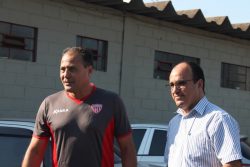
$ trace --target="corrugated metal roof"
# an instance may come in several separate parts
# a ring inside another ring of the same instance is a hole
[[[130,3],[123,2],[123,0],[79,0],[81,1],[98,5],[114,8],[119,10],[124,11],[130,12],[135,14],[150,17],[156,19],[172,22],[179,24],[193,27],[198,28],[217,33],[227,35],[234,37],[243,39],[250,40],[250,23],[231,24],[227,16],[211,17],[205,17],[200,9],[185,10],[177,11],[174,8],[171,1],[156,2],[148,3],[144,4],[143,0],[131,0]]]

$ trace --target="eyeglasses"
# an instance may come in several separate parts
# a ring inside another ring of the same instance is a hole
[[[177,81],[174,83],[172,83],[172,82],[166,85],[167,86],[169,86],[172,92],[174,89],[174,87],[179,90],[180,90],[184,89],[189,81],[193,81],[193,79],[189,79],[191,80],[181,80]]]

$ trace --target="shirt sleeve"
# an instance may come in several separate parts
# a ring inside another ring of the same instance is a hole
[[[242,159],[240,144],[240,139],[239,128],[238,124],[235,119],[225,112],[224,114],[219,115],[215,122],[215,125],[213,133],[211,139],[216,153],[218,158],[221,162],[223,164],[236,160]]]
[[[46,100],[44,100],[41,104],[38,111],[36,116],[36,120],[34,129],[33,136],[38,138],[42,138],[46,137],[44,138],[50,137],[50,131],[47,121],[47,113]]]
[[[123,102],[119,96],[117,95],[116,94],[114,101],[115,99],[114,106],[115,104],[114,108],[115,126],[115,136],[119,138],[127,135],[131,133],[132,132],[130,123],[128,119],[127,112],[126,114],[126,109]]]

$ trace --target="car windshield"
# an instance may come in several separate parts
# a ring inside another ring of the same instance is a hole
[[[30,141],[30,137],[12,136],[2,136],[1,134],[0,139],[0,158],[1,166],[6,167],[15,167],[20,166],[24,155]]]

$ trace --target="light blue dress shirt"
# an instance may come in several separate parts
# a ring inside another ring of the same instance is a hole
[[[177,110],[177,115],[170,121],[169,126],[165,155],[165,159],[168,164],[168,167],[220,167],[224,164],[231,161],[242,159],[241,151],[240,146],[240,137],[238,124],[235,119],[226,112],[217,106],[209,102],[205,96],[199,102],[194,108],[189,115],[185,116],[182,115],[182,110],[180,109]]]

